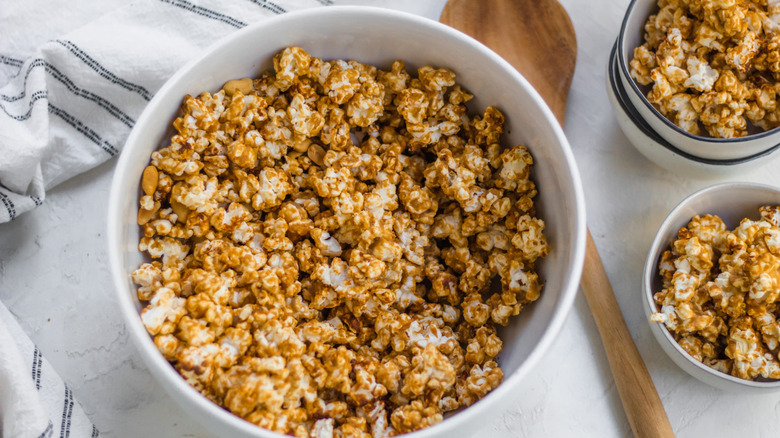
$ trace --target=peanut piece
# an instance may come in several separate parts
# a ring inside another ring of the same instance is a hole
[[[187,207],[177,201],[171,200],[170,205],[174,212],[177,216],[177,222],[181,223],[185,223],[189,215],[190,211]]]
[[[141,184],[143,192],[147,195],[153,195],[156,191],[159,179],[159,172],[155,166],[150,165],[145,168],[142,175],[142,179]]]
[[[299,152],[306,152],[311,144],[312,144],[312,140],[310,138],[306,138],[301,141],[292,145],[293,149]]]
[[[139,208],[137,219],[138,225],[144,225],[150,221],[154,215],[160,208],[160,202],[155,202],[153,210],[148,210],[141,208]]]
[[[313,142],[307,150],[307,155],[313,162],[319,166],[323,166],[325,154],[325,150],[319,145]]]
[[[238,91],[245,95],[250,93],[253,88],[253,83],[252,79],[248,78],[242,78],[244,79],[231,80],[225,83],[223,87],[226,95],[230,96],[234,95]]]

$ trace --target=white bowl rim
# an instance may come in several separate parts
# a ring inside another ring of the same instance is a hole
[[[618,37],[617,50],[617,58],[620,69],[620,73],[625,76],[628,80],[634,93],[639,96],[642,103],[647,107],[650,112],[669,128],[679,134],[696,141],[708,143],[722,144],[737,143],[760,139],[780,134],[780,127],[775,128],[741,137],[731,138],[721,138],[700,136],[689,133],[672,122],[658,111],[648,100],[638,87],[636,83],[630,75],[627,65],[627,61],[621,49],[624,43],[628,20],[633,11],[634,7],[639,0],[631,0],[628,6],[622,22]],[[777,144],[766,149],[772,150],[780,146],[780,139]]]
[[[246,33],[250,33],[271,23],[296,20],[300,17],[356,13],[375,14],[413,22],[418,25],[434,28],[447,36],[479,50],[514,78],[528,93],[552,129],[565,159],[565,167],[573,182],[575,210],[570,212],[576,219],[576,227],[572,232],[575,239],[569,243],[572,247],[571,270],[561,289],[561,295],[545,330],[523,364],[487,395],[471,406],[435,425],[407,434],[411,438],[421,438],[456,431],[458,426],[474,419],[480,414],[499,407],[498,402],[506,398],[549,349],[562,328],[575,300],[584,263],[586,232],[584,193],[573,153],[558,121],[539,94],[522,75],[504,59],[475,39],[455,29],[433,20],[406,12],[377,7],[359,6],[331,6],[324,8],[311,8],[284,13],[250,25],[236,31],[212,44],[174,73],[155,94],[137,120],[122,150],[137,142],[138,126],[144,126],[157,110],[163,95],[190,70],[213,52],[232,43]],[[120,182],[128,171],[129,154],[120,153],[111,184],[108,206],[107,225],[108,257],[115,293],[129,334],[149,367],[154,366],[160,374],[152,373],[157,378],[162,374],[178,395],[185,397],[204,413],[242,433],[259,436],[286,436],[255,425],[233,414],[202,396],[197,390],[190,386],[159,352],[144,327],[126,288],[126,275],[120,262],[120,198],[125,195],[120,190]]]
[[[643,271],[643,290],[645,302],[650,305],[645,309],[658,309],[653,297],[652,280],[656,274],[657,259],[670,242],[665,242],[665,237],[677,213],[688,206],[691,202],[706,194],[726,189],[738,188],[768,190],[780,194],[780,188],[764,184],[745,182],[726,182],[709,186],[699,190],[688,196],[670,211],[660,226],[650,247]],[[678,344],[664,324],[649,321],[650,314],[646,314],[649,324],[657,324],[666,341],[673,347],[676,352],[699,370],[718,378],[737,385],[760,389],[773,389],[780,388],[780,380],[762,382],[742,379],[721,372],[709,367],[693,358]]]
[[[776,145],[752,155],[740,158],[726,159],[716,159],[700,157],[680,149],[670,143],[656,132],[644,119],[632,104],[621,81],[616,76],[618,65],[617,59],[619,50],[618,40],[613,46],[608,63],[608,74],[609,82],[619,104],[630,121],[642,132],[657,144],[680,156],[685,159],[706,165],[719,166],[725,167],[750,162],[771,155],[780,150],[780,142]]]

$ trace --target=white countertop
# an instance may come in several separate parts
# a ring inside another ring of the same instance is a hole
[[[42,207],[0,227],[0,298],[68,384],[104,437],[212,437],[182,411],[152,379],[129,340],[114,298],[107,262],[104,236],[107,198],[115,161],[111,161],[50,191]],[[780,425],[780,393],[748,396],[726,393],[700,383],[680,370],[662,351],[651,334],[641,306],[641,273],[649,243],[666,214],[684,197],[702,187],[728,180],[752,181],[780,186],[779,164],[734,177],[702,180],[669,173],[648,161],[633,148],[618,127],[606,96],[605,73],[609,52],[616,37],[628,0],[561,0],[574,21],[579,43],[577,67],[570,95],[565,129],[581,172],[587,203],[588,222],[628,325],[656,385],[677,436],[777,436]],[[622,437],[631,435],[593,319],[583,297],[579,296],[564,328],[541,364],[529,375],[498,419],[485,427],[485,433],[495,437],[560,436]],[[443,0],[420,4],[407,0],[399,5],[435,18]]]

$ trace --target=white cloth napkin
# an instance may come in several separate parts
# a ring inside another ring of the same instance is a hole
[[[225,0],[218,2],[191,0],[144,0],[127,3],[121,7],[84,1],[63,3],[57,0],[36,0],[31,2],[5,1],[0,3],[0,84],[4,84],[0,89],[0,223],[10,221],[41,204],[48,189],[119,154],[135,120],[158,89],[181,65],[220,38],[251,23],[291,10],[331,4],[331,0]],[[72,392],[42,356],[5,307],[0,302],[0,434],[3,438],[96,437],[98,432],[75,400]],[[28,14],[43,14],[37,26],[29,27]],[[74,30],[66,25],[87,18],[93,19]],[[43,44],[25,48],[25,41],[42,38]],[[47,23],[67,29],[64,34],[54,34]],[[112,6],[117,9],[100,15]]]
[[[99,437],[98,431],[87,417],[79,404],[74,401],[73,393],[26,335],[3,304],[0,303],[0,379],[0,436],[8,438],[25,437],[45,438],[54,437]]]

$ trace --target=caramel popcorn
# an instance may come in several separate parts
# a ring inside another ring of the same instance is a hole
[[[760,208],[761,221],[744,220],[730,232],[719,217],[710,215],[694,216],[686,228],[681,228],[670,250],[663,252],[658,271],[663,280],[663,290],[653,295],[659,311],[651,315],[651,321],[663,323],[684,350],[697,360],[717,370],[746,380],[765,379],[780,379],[780,325],[777,321],[780,309],[780,206],[764,206]]]
[[[703,131],[710,136],[720,138],[734,138],[780,126],[780,112],[777,105],[780,76],[780,7],[775,1],[759,0],[735,0],[721,1],[699,0],[657,0],[659,11],[649,17],[645,25],[644,44],[634,49],[634,56],[630,63],[630,75],[641,85],[650,87],[646,97],[668,119],[691,134],[702,135]]]
[[[500,146],[504,115],[492,106],[479,115],[468,117],[465,104],[473,97],[456,83],[453,71],[424,66],[413,77],[399,60],[387,71],[353,61],[323,61],[294,46],[274,56],[274,70],[255,78],[230,81],[218,92],[185,97],[170,145],[154,152],[143,176],[138,221],[144,231],[138,248],[151,258],[131,275],[144,306],[140,318],[160,351],[192,386],[225,409],[261,427],[300,437],[393,436],[437,424],[449,413],[473,404],[503,381],[503,373],[495,360],[504,345],[495,330],[539,297],[542,282],[534,271],[536,260],[549,252],[542,220],[536,218],[533,200],[538,191],[530,178],[533,157],[523,145]],[[772,319],[760,331],[780,338]]]

